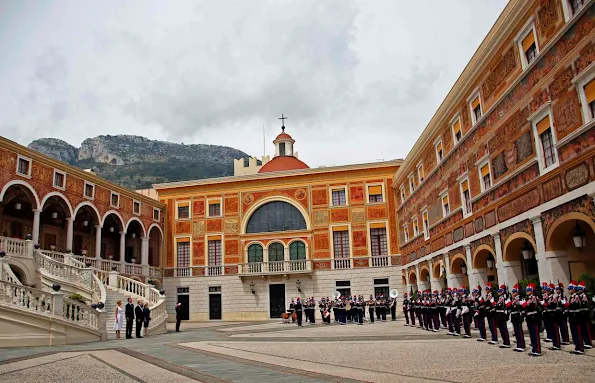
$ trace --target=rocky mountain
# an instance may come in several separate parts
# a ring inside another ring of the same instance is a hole
[[[233,159],[246,158],[247,154],[239,150],[223,146],[198,144],[186,145],[162,141],[150,140],[144,137],[128,135],[121,135],[113,136],[107,135],[87,139],[83,141],[79,149],[62,140],[51,138],[44,138],[33,141],[28,147],[51,157],[83,169],[94,168],[97,175],[126,187],[134,189],[149,188],[153,183],[157,183],[226,176],[233,175]]]

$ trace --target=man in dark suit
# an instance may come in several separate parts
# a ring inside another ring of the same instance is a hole
[[[139,300],[135,309],[136,325],[136,338],[142,338],[141,334],[144,316],[143,304],[141,300]]]
[[[175,306],[176,316],[176,332],[180,332],[181,316],[181,303],[177,303],[176,308]]]
[[[126,326],[126,339],[131,339],[132,337],[132,331],[134,319],[134,306],[132,302],[132,298],[128,298],[128,303],[127,303],[125,308]]]

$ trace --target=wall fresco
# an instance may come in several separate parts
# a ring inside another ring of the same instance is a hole
[[[564,176],[566,188],[570,191],[587,184],[589,180],[589,167],[585,161],[579,165],[570,169],[566,172]]]
[[[225,215],[237,215],[239,211],[239,199],[236,197],[225,197],[225,204],[224,211],[223,211]]]
[[[364,202],[364,198],[365,194],[364,191],[364,187],[363,185],[361,186],[351,186],[350,188],[350,192],[349,192],[351,204],[363,204]]]
[[[316,232],[314,235],[314,245],[316,250],[328,250],[330,245],[330,240],[329,233],[327,232]]]
[[[572,90],[562,95],[553,104],[552,111],[557,140],[560,140],[582,125],[582,119],[578,97],[576,91]]]
[[[207,232],[222,232],[222,226],[223,220],[221,219],[208,219],[206,220],[207,224]]]
[[[319,226],[328,226],[329,222],[329,214],[328,210],[323,210],[321,211],[314,211],[313,214],[313,220],[314,226],[318,227]]]
[[[544,238],[548,239],[548,235],[553,223],[559,218],[568,213],[575,212],[583,213],[595,221],[595,205],[593,199],[587,196],[582,196],[567,203],[560,205],[541,214]]]
[[[540,204],[540,194],[538,189],[532,189],[524,194],[502,205],[497,209],[497,213],[499,221],[502,222],[520,214],[533,208]]]
[[[367,238],[366,231],[354,231],[352,232],[353,240],[353,247],[366,247],[367,245]]]
[[[367,207],[368,219],[370,220],[387,218],[387,214],[386,207],[384,206],[369,206]]]
[[[324,205],[328,205],[327,194],[327,189],[314,189],[316,190],[312,190],[311,195],[312,193],[312,204],[315,206]]]
[[[177,221],[175,225],[175,230],[176,234],[182,234],[191,233],[191,222],[189,221]]]
[[[344,208],[334,208],[330,210],[331,222],[344,222],[349,220],[349,210]]]

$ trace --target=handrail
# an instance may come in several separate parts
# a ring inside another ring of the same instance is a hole
[[[312,261],[308,259],[302,259],[300,260],[279,261],[273,262],[254,262],[239,264],[238,274],[272,274],[276,273],[283,274],[289,273],[312,272]]]
[[[0,303],[4,303],[10,305],[15,306],[28,311],[50,315],[53,305],[53,298],[52,294],[41,290],[5,281],[0,281]]]
[[[27,241],[15,238],[0,236],[0,250],[5,251],[7,255],[12,255],[27,256]]]
[[[11,267],[7,263],[3,263],[4,272],[5,278],[4,280],[10,283],[12,283],[23,286],[22,285],[22,283],[14,273]]]
[[[107,298],[107,292],[104,283],[105,279],[102,280],[96,273],[92,273],[92,288],[91,286],[93,301],[96,302],[101,302],[105,303]]]
[[[63,301],[63,317],[70,322],[98,331],[100,330],[99,322],[100,324],[99,316],[100,312],[76,301],[64,298]]]
[[[40,270],[48,276],[53,277],[60,280],[64,280],[71,283],[76,284],[78,288],[91,294],[92,290],[91,288],[92,280],[91,274],[94,274],[92,269],[83,269],[63,263],[49,257],[41,251],[35,251],[34,256],[35,262]]]

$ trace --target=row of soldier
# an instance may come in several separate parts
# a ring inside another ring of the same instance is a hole
[[[471,323],[479,332],[479,341],[485,341],[487,337],[485,322],[487,320],[491,338],[488,344],[498,344],[498,330],[502,339],[501,348],[511,348],[508,326],[508,319],[512,322],[516,344],[514,351],[521,352],[525,351],[525,342],[522,322],[526,321],[532,348],[529,355],[541,356],[540,326],[543,322],[546,332],[546,342],[552,342],[551,350],[560,350],[562,345],[569,345],[568,323],[569,324],[575,349],[571,352],[582,355],[585,348],[592,348],[590,329],[590,304],[585,292],[584,282],[577,283],[573,280],[568,287],[570,298],[565,297],[563,284],[554,285],[544,282],[541,287],[542,297],[537,296],[535,284],[527,284],[524,297],[518,283],[509,291],[505,285],[501,285],[495,295],[490,282],[485,287],[486,295],[482,297],[482,290],[480,286],[473,289],[470,295],[464,286],[459,289],[447,289],[441,292],[431,291],[418,292],[417,297],[410,298],[404,293],[403,308],[406,320],[405,326],[415,326],[417,317],[418,327],[433,332],[448,328],[448,335],[460,336],[462,325],[465,338],[471,338]]]
[[[350,323],[356,323],[362,326],[366,317],[366,308],[368,311],[370,323],[375,323],[375,318],[379,321],[386,321],[388,313],[390,313],[392,322],[396,320],[396,309],[397,303],[395,298],[378,295],[375,299],[372,295],[366,300],[362,295],[348,297],[340,296],[335,299],[324,297],[316,303],[313,296],[302,302],[299,297],[291,302],[288,312],[292,313],[295,312],[298,326],[302,327],[302,316],[305,315],[306,321],[313,325],[316,321],[315,314],[317,307],[320,312],[320,316],[325,324],[330,324],[332,315],[334,322],[343,325]]]

